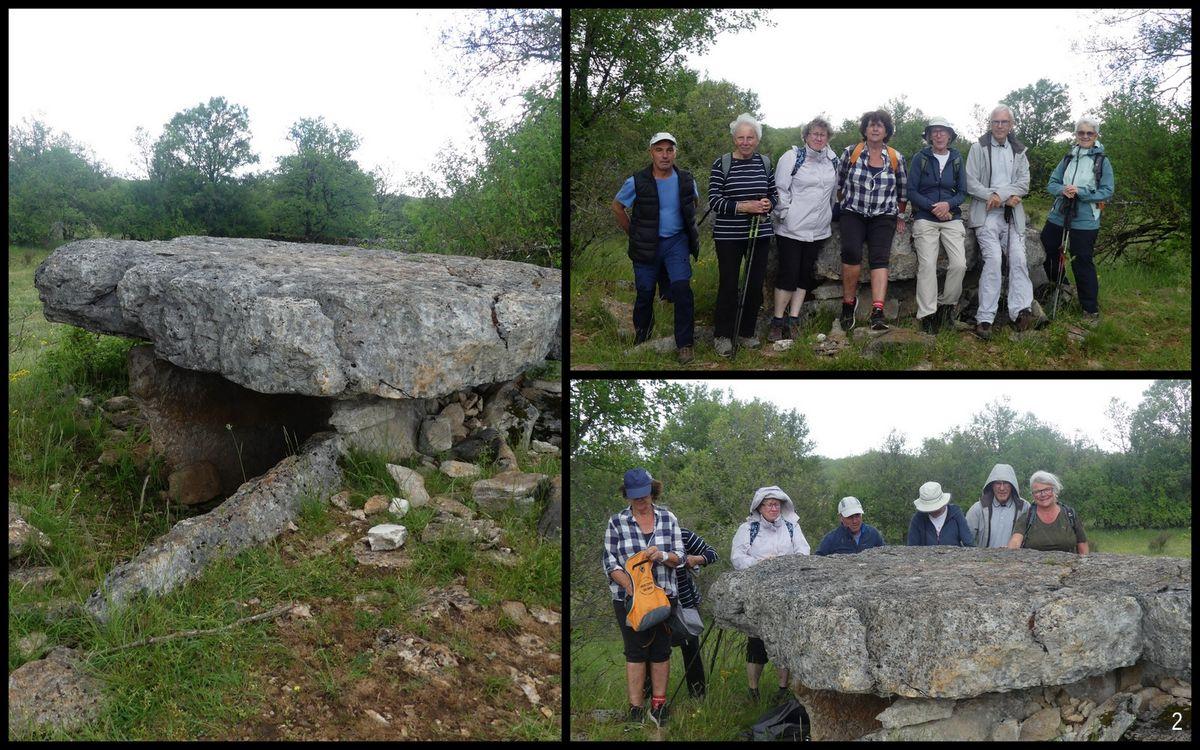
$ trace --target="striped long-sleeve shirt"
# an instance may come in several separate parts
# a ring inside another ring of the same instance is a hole
[[[625,562],[636,553],[653,545],[665,553],[683,554],[683,545],[678,519],[667,509],[656,504],[653,508],[655,515],[655,524],[648,541],[641,531],[630,506],[611,517],[606,532],[602,562],[605,574],[609,579],[610,592],[614,600],[623,601],[626,593],[624,587],[612,580],[610,575],[613,570],[624,569]],[[665,590],[668,597],[677,597],[676,570],[657,561],[653,567],[655,583]]]
[[[677,569],[677,580],[680,606],[693,608],[698,606],[702,598],[699,589],[692,580],[692,573],[684,564]],[[712,565],[718,558],[716,550],[706,543],[704,539],[687,528],[681,530],[683,543],[686,555],[703,556],[706,560],[705,565]]]
[[[741,201],[756,200],[766,197],[770,198],[772,210],[778,203],[779,199],[774,177],[774,167],[767,171],[761,157],[756,153],[746,160],[733,158],[728,176],[723,175],[721,167],[722,158],[718,157],[710,169],[709,204],[714,214],[713,234],[714,240],[746,240],[750,233],[751,214],[736,214],[736,204]],[[759,238],[774,234],[770,214],[761,215],[758,233]]]
[[[907,174],[905,158],[899,153],[896,171],[892,171],[886,146],[883,153],[883,168],[875,170],[869,167],[869,149],[864,147],[857,162],[849,163],[856,144],[845,147],[839,162],[838,191],[842,195],[841,208],[868,217],[883,215],[897,216],[907,203]]]

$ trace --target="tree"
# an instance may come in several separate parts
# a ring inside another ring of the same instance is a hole
[[[1105,431],[1105,438],[1121,453],[1128,453],[1131,447],[1130,442],[1130,437],[1132,414],[1132,409],[1123,400],[1113,397],[1110,401],[1105,413],[1111,423],[1111,427]]]
[[[1191,428],[1191,383],[1186,380],[1156,380],[1143,395],[1143,400],[1134,413],[1131,421],[1130,440],[1135,449],[1144,450],[1153,443],[1164,440],[1178,440],[1186,443],[1190,452]]]
[[[1010,92],[1001,100],[1012,110],[1015,121],[1015,134],[1031,149],[1053,141],[1072,129],[1073,123],[1071,118],[1069,97],[1066,85],[1043,78],[1033,83]]]
[[[1105,58],[1104,82],[1109,84],[1148,79],[1155,81],[1153,92],[1156,98],[1190,105],[1191,51],[1191,9],[1141,9],[1112,11],[1099,17],[1099,24],[1110,29],[1121,29],[1116,36],[1086,37],[1086,41],[1073,43],[1073,47]],[[1136,32],[1130,35],[1123,29],[1133,22],[1137,24]]]
[[[551,97],[561,84],[561,11],[557,9],[487,9],[470,12],[461,25],[442,31],[441,42],[461,53],[461,66],[454,69],[460,84],[460,92],[465,93],[475,83],[485,78],[494,80],[515,79],[531,64],[547,65],[547,73],[533,88],[544,97]]]
[[[286,236],[297,236],[307,240],[331,240],[361,235],[368,226],[375,203],[375,182],[350,157],[360,144],[360,140],[353,132],[326,124],[323,117],[300,119],[290,128],[288,138],[294,145],[297,153],[281,157],[275,181],[275,223],[280,232]]]
[[[100,195],[111,181],[104,168],[83,145],[76,143],[67,133],[57,133],[46,123],[35,119],[9,128],[9,244],[41,244],[90,236],[107,217],[100,215],[108,204]]]
[[[231,180],[236,169],[259,162],[259,157],[251,150],[248,111],[240,105],[230,104],[222,97],[213,97],[207,102],[175,114],[164,127],[164,131],[156,145],[156,156],[160,160],[160,167],[196,170],[208,184]]]

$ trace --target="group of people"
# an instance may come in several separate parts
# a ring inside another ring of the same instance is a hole
[[[620,489],[629,506],[610,517],[605,536],[603,562],[624,647],[629,705],[628,721],[640,722],[647,717],[661,726],[667,719],[666,692],[670,667],[671,633],[666,622],[638,633],[626,621],[627,601],[634,596],[633,582],[624,568],[625,561],[644,550],[654,564],[653,579],[675,606],[696,607],[701,593],[692,580],[692,571],[717,561],[717,552],[700,537],[682,526],[672,512],[658,503],[664,487],[645,468],[627,470]],[[936,480],[920,486],[907,536],[907,546],[949,545],[963,547],[1028,549],[1089,554],[1084,525],[1072,508],[1059,502],[1062,483],[1053,473],[1038,470],[1028,479],[1032,503],[1021,496],[1013,466],[999,463],[991,469],[979,498],[965,514]],[[802,530],[791,498],[778,486],[759,487],[750,503],[750,512],[732,540],[731,563],[735,570],[745,569],[768,559],[786,555],[810,555],[810,546]],[[816,550],[817,555],[854,554],[886,544],[878,529],[863,522],[864,508],[858,497],[846,496],[837,503],[839,525],[824,535]],[[684,640],[681,647],[689,693],[702,696],[706,688],[697,635]],[[747,643],[747,678],[751,699],[759,698],[759,680],[769,659],[763,640],[751,637]],[[788,690],[787,669],[778,670],[779,691]],[[647,713],[643,705],[649,675],[651,707]]]
[[[887,144],[895,131],[891,115],[878,109],[860,117],[860,142],[835,153],[828,143],[832,128],[819,117],[803,127],[803,142],[781,155],[776,166],[758,148],[763,126],[747,113],[730,123],[734,148],[714,161],[710,170],[708,202],[718,263],[719,282],[714,317],[714,349],[729,357],[737,345],[755,349],[760,343],[755,333],[771,240],[774,236],[778,263],[768,341],[793,338],[802,327],[802,304],[817,286],[816,261],[836,219],[841,232],[842,329],[853,329],[859,305],[858,290],[865,244],[871,294],[870,327],[886,330],[884,311],[892,242],[910,218],[917,257],[917,317],[923,331],[934,334],[950,324],[963,287],[966,227],[973,228],[983,261],[974,335],[989,340],[1000,301],[1003,258],[1008,260],[1007,312],[1016,329],[1024,331],[1039,324],[1032,311],[1034,293],[1025,255],[1025,214],[1021,199],[1030,193],[1027,147],[1012,133],[1015,126],[1012,110],[1001,104],[990,114],[990,130],[971,146],[965,161],[953,144],[958,137],[947,119],[932,117],[924,131],[925,147],[908,159]],[[675,341],[681,364],[694,359],[694,307],[689,256],[698,257],[701,239],[695,219],[702,195],[692,174],[675,165],[679,144],[672,134],[660,131],[650,138],[651,165],[627,179],[611,205],[619,225],[628,235],[636,292],[633,319],[637,344],[651,335],[655,290],[674,303]],[[1056,198],[1040,237],[1046,251],[1045,271],[1052,283],[1060,283],[1059,249],[1066,237],[1085,323],[1099,320],[1098,281],[1092,255],[1103,206],[1114,192],[1113,170],[1100,145],[1097,120],[1084,116],[1075,126],[1076,143],[1051,174],[1046,190]],[[940,295],[937,280],[939,246],[946,251],[948,266]],[[972,198],[964,223],[962,204]],[[743,266],[746,283],[738,289]]]

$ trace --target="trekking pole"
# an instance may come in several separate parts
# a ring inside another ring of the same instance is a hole
[[[1059,250],[1059,273],[1053,296],[1052,310],[1050,315],[1051,321],[1055,319],[1062,286],[1065,280],[1066,253],[1069,246],[1069,229],[1075,206],[1075,200],[1071,197],[1064,208],[1064,218],[1063,235]]]
[[[687,680],[687,672],[691,665],[695,660],[699,660],[702,667],[702,651],[713,629],[712,624],[706,628],[705,636],[703,636],[697,649],[693,656],[691,661],[684,663],[683,676],[673,692],[672,692],[668,702],[673,703],[674,699],[680,688]]]
[[[739,296],[739,301],[735,317],[735,328],[733,335],[731,358],[736,357],[740,336],[740,328],[751,269],[756,241],[758,234],[760,219],[760,214],[755,214],[752,218],[749,239],[749,245],[747,262]]]
[[[715,665],[720,648],[721,641],[724,630],[718,627],[718,635],[710,663],[709,675],[713,674],[715,669]]]

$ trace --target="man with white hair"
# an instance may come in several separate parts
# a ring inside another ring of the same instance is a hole
[[[1002,276],[1002,255],[1009,260],[1007,311],[1017,330],[1025,331],[1037,323],[1032,313],[1033,291],[1027,263],[1024,237],[1026,220],[1021,198],[1029,193],[1029,164],[1026,146],[1011,134],[1015,124],[1011,109],[1001,104],[990,115],[990,130],[971,146],[966,165],[967,192],[972,196],[968,225],[974,229],[983,262],[979,283],[976,325],[972,332],[981,339],[988,341],[998,308]]]

